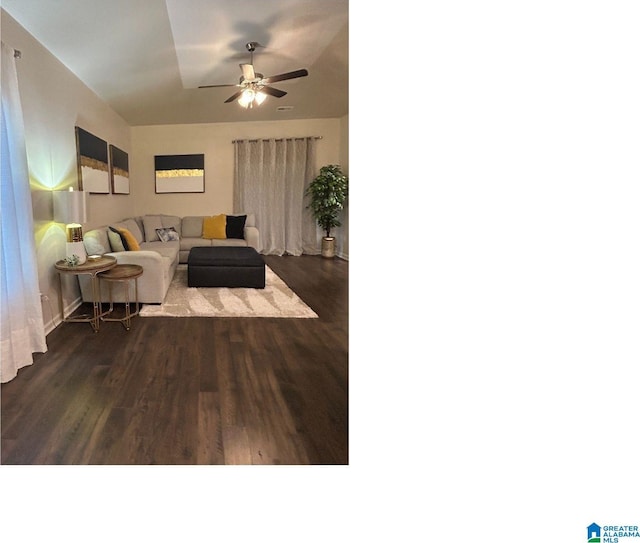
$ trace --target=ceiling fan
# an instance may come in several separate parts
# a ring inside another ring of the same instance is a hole
[[[242,75],[239,80],[239,84],[228,84],[199,86],[198,88],[233,87],[240,87],[240,90],[235,93],[224,102],[229,103],[238,99],[238,103],[246,108],[251,108],[255,105],[260,105],[268,95],[280,98],[286,95],[287,92],[268,86],[273,83],[303,77],[308,75],[307,69],[302,69],[273,76],[265,77],[261,73],[255,72],[253,65],[253,54],[256,48],[261,45],[257,42],[247,42],[246,47],[250,54],[250,64],[240,64]]]

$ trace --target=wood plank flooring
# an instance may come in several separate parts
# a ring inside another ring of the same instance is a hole
[[[1,463],[6,464],[175,465],[248,464],[348,464],[348,261],[313,256],[291,257],[264,256],[267,264],[319,315],[319,319],[234,318],[134,318],[129,333],[117,322],[102,323],[99,333],[94,333],[88,323],[63,323],[47,336],[48,353],[34,355],[34,365],[21,369],[17,377],[1,386]]]

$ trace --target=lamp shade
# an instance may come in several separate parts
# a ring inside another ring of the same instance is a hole
[[[66,224],[82,224],[87,222],[86,199],[86,193],[83,191],[53,191],[54,221]]]

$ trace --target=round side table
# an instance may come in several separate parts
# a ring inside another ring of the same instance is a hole
[[[101,317],[103,321],[112,321],[121,322],[125,329],[129,331],[131,327],[131,318],[139,314],[140,306],[138,299],[138,279],[143,273],[143,267],[139,265],[127,264],[120,264],[98,275],[99,281],[104,281],[108,283],[109,299],[109,310],[104,313],[105,316]],[[113,314],[114,310],[112,291],[112,284],[119,282],[124,283],[125,291],[125,312],[124,317],[107,317],[106,315]],[[136,310],[131,313],[130,303],[130,281],[134,281],[135,299]]]
[[[99,323],[100,319],[104,314],[101,307],[99,285],[97,277],[100,273],[116,266],[117,262],[115,257],[104,255],[98,258],[93,258],[80,265],[72,266],[68,265],[65,260],[60,260],[55,263],[55,268],[58,272],[60,281],[59,290],[59,301],[61,314],[63,322],[89,322],[95,332],[99,332]],[[93,308],[92,315],[64,316],[64,306],[62,290],[62,274],[80,275],[85,274],[90,275],[92,292]]]

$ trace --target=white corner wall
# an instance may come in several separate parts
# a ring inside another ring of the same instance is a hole
[[[65,256],[65,238],[63,225],[53,222],[53,208],[51,191],[78,187],[75,129],[77,125],[126,151],[130,151],[130,126],[112,110],[8,14],[1,10],[1,40],[8,46],[21,51],[21,57],[17,62],[18,79],[25,126],[25,135],[34,215],[39,284],[43,299],[43,313],[47,332],[60,323],[58,275],[54,268],[55,262]],[[133,196],[99,194],[88,197],[88,223],[84,226],[85,230],[132,213],[133,207]],[[65,279],[63,305],[69,310],[79,303],[78,282]]]

